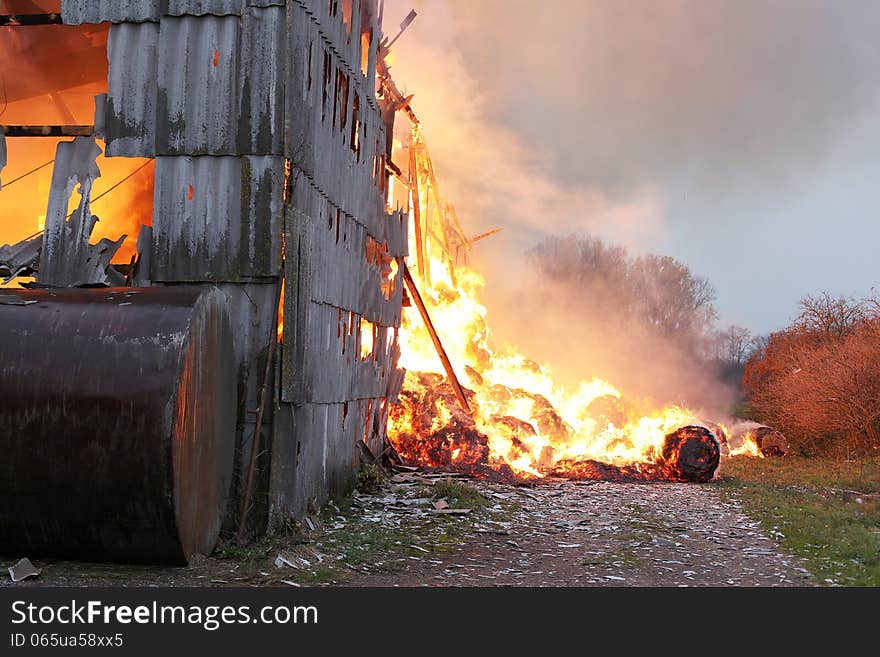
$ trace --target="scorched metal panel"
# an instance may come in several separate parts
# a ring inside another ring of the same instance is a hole
[[[153,232],[152,277],[157,282],[240,282],[246,279],[277,276],[280,269],[280,251],[281,221],[283,206],[284,160],[277,157],[159,157],[156,161]]]
[[[156,112],[159,27],[159,23],[123,24],[111,26],[108,41],[109,66],[107,114],[105,131],[107,139],[107,156],[155,157]]]
[[[201,17],[164,18],[161,23],[159,40],[157,146],[157,153],[161,155],[237,155],[236,140],[238,129],[239,61],[241,22],[236,16],[219,17],[206,16]]]
[[[161,15],[162,0],[62,0],[62,18],[65,24],[75,25],[100,23],[108,21],[116,23],[158,21]]]

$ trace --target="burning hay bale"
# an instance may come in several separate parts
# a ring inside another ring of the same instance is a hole
[[[753,422],[743,422],[733,427],[730,456],[777,457],[785,456],[789,450],[788,442],[783,433],[773,428]]]
[[[730,444],[728,432],[723,425],[713,422],[707,421],[703,421],[704,425],[713,432],[717,439],[721,450],[721,455],[726,456],[730,454]]]
[[[627,410],[622,399],[615,396],[606,394],[596,398],[587,406],[586,411],[588,415],[596,420],[598,424],[603,425],[613,424],[615,426],[620,427],[625,425],[627,421]]]
[[[767,457],[778,457],[785,456],[789,450],[789,446],[786,438],[781,432],[773,428],[765,426],[761,426],[746,433],[745,439],[751,439],[754,443],[761,455]]]
[[[719,466],[720,456],[720,446],[717,437],[709,430],[702,426],[690,425],[681,428],[666,436],[661,454],[661,462],[670,479],[681,481],[706,482],[712,479]]]
[[[720,463],[720,448],[718,440],[711,430],[701,426],[688,425],[666,435],[661,451],[654,462],[648,462],[625,466],[618,466],[599,462],[594,460],[572,461],[559,461],[551,472],[552,475],[575,479],[590,479],[636,481],[651,481],[660,480],[702,483],[709,482],[714,476]]]
[[[408,372],[404,388],[400,394],[400,403],[392,406],[390,412],[390,421],[396,426],[407,428],[394,437],[394,447],[405,463],[417,463],[430,470],[455,470],[487,478],[513,481],[515,477],[509,467],[489,468],[489,452],[488,437],[478,430],[472,417],[462,409],[451,386],[441,375],[423,372]],[[464,390],[469,402],[473,399],[473,392]]]
[[[490,406],[514,400],[527,400],[530,405],[529,421],[507,414],[492,415],[482,420],[480,400],[473,391],[464,388],[463,392],[471,412],[466,411],[448,381],[441,374],[409,371],[398,403],[391,407],[389,437],[403,462],[418,465],[430,471],[454,471],[494,480],[513,481],[546,475],[576,479],[705,482],[713,479],[719,464],[722,440],[727,444],[726,433],[721,426],[685,424],[673,430],[671,424],[653,446],[646,449],[641,460],[625,462],[621,465],[585,457],[564,458],[565,444],[574,437],[574,431],[545,397],[528,391],[494,384],[485,403]],[[598,416],[608,432],[606,447],[609,454],[629,447],[629,438],[623,427],[633,430],[626,420],[624,403],[609,395],[600,397],[589,408],[589,414]],[[540,444],[550,437],[551,444]],[[616,430],[614,419],[622,426]]]

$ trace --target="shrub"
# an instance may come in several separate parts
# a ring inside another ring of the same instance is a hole
[[[801,303],[801,313],[790,327],[771,336],[766,346],[754,354],[745,367],[743,383],[749,406],[756,419],[782,430],[796,449],[805,454],[833,451],[846,452],[880,448],[880,313],[875,299],[860,301],[844,298],[833,298],[826,294],[818,297],[807,297]]]

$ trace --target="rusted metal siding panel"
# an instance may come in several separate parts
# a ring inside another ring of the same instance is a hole
[[[259,399],[269,342],[276,334],[274,307],[277,285],[275,281],[265,284],[222,284],[217,287],[226,296],[233,330],[233,351],[237,377],[237,412],[233,486],[231,493],[233,499],[238,499],[242,478],[251,449],[256,417],[254,411],[259,405]],[[263,420],[261,444],[263,451],[268,447],[274,420],[274,407],[271,398],[267,403]],[[230,513],[237,515],[239,505],[233,504]]]
[[[245,7],[285,7],[285,0],[62,0],[62,19],[67,24],[74,25],[107,22],[140,22],[151,21],[158,22],[163,15],[178,16],[189,15],[194,16],[213,15],[217,16],[234,15],[242,16]]]
[[[239,392],[238,423],[242,424],[253,421],[252,411],[259,405],[259,391],[263,376],[266,355],[270,337],[275,337],[277,329],[274,319],[274,303],[277,292],[277,285],[275,281],[264,283],[250,283],[246,284],[224,283],[216,286],[226,296],[231,321],[235,329],[233,337],[233,347],[236,366],[238,370]],[[266,408],[266,420],[271,422],[271,403]]]
[[[319,29],[321,39],[354,82],[364,86],[364,91],[371,89],[374,81],[375,67],[371,67],[366,77],[361,71],[361,42],[360,38],[361,18],[361,3],[354,0],[351,28],[350,33],[342,18],[343,14],[340,6],[336,16],[329,16],[329,3],[325,0],[292,0],[291,5],[294,11],[298,11]],[[369,20],[375,36],[379,36],[380,32],[375,11],[371,11]],[[376,107],[373,95],[369,94],[365,99],[372,107]],[[374,53],[378,37],[371,43],[371,59],[374,59]]]
[[[330,403],[363,399],[378,399],[396,396],[397,390],[390,389],[394,364],[389,355],[395,350],[394,329],[386,327],[377,327],[377,342],[372,356],[365,358],[361,357],[361,342],[363,337],[360,328],[361,315],[324,304],[311,302],[308,326],[310,339],[300,374],[305,377],[303,402]]]
[[[399,279],[390,300],[382,294],[382,274],[377,264],[366,262],[367,243],[374,241],[387,248],[387,256],[407,255],[407,220],[403,213],[386,214],[383,195],[373,177],[376,158],[385,148],[385,128],[360,69],[360,49],[352,47],[340,17],[329,17],[325,4],[295,0],[289,6],[289,25],[292,36],[286,116],[287,154],[293,165],[294,190],[288,213],[286,308],[295,308],[285,329],[282,377],[282,399],[299,404],[332,404],[358,400],[372,400],[377,404],[398,393],[400,379],[396,365],[398,350],[393,327],[399,325],[402,289]],[[337,74],[348,75],[349,91],[344,130],[333,116]],[[376,326],[377,338],[373,357],[362,360],[360,327],[362,317]],[[360,97],[360,154],[351,148],[352,104],[355,92]],[[352,31],[352,41],[359,40],[359,30]]]
[[[105,131],[107,142],[107,155],[112,156],[139,157],[154,157],[156,129],[159,23],[124,23],[111,26],[108,39],[108,54],[109,64],[107,109]]]
[[[312,222],[312,256],[316,263],[332,263],[316,282],[312,290],[311,299],[316,302],[334,306],[345,310],[359,313],[372,322],[388,326],[399,324],[402,286],[399,271],[394,293],[389,301],[383,296],[382,287],[383,279],[381,270],[376,264],[368,263],[366,258],[368,234],[365,228],[346,214],[328,208],[321,214],[326,220],[316,217]]]
[[[164,17],[161,23],[159,44],[158,87],[157,153],[161,155],[195,155],[282,154],[286,52],[289,37],[286,33],[286,12],[283,7],[248,8],[243,16]]]
[[[287,76],[285,123],[285,154],[301,171],[310,172],[314,169],[316,145],[313,139],[314,125],[320,118],[320,88],[322,77],[321,65],[323,52],[317,44],[317,29],[314,23],[308,19],[302,7],[294,3],[288,8],[287,31],[289,36],[288,53],[289,62]]]
[[[157,155],[279,155],[283,153],[286,51],[289,40],[286,30],[286,12],[283,7],[248,8],[244,17],[164,17],[160,23],[115,25],[111,29],[108,47],[110,64],[107,133],[111,155],[150,157]]]
[[[106,22],[120,23],[125,22],[135,23],[159,20],[162,13],[163,0],[62,0],[61,12],[64,23],[69,25],[92,24]]]
[[[292,47],[287,99],[286,154],[321,194],[365,226],[375,236],[381,236],[385,229],[384,203],[373,176],[375,158],[385,149],[385,129],[378,110],[373,102],[373,91],[365,82],[359,68],[354,74],[324,32],[324,24],[309,16],[301,2],[295,1],[290,4],[290,29],[292,33]],[[344,129],[333,119],[337,71],[348,77],[349,89]],[[360,149],[357,153],[351,146],[352,108],[355,93],[360,101]],[[325,21],[337,29],[341,22],[326,16]],[[320,9],[326,13],[322,3]]]
[[[225,17],[206,16],[202,17],[163,18],[160,25],[158,79],[157,154],[164,155],[234,155],[239,151],[236,147],[239,70],[240,20],[235,16]]]
[[[388,405],[382,400],[363,400],[326,404],[286,405],[277,415],[272,462],[272,502],[270,512],[270,525],[281,528],[289,514],[299,518],[324,505],[331,495],[345,494],[353,486],[359,460],[357,443],[362,439],[376,454],[380,454],[384,446]]]
[[[215,16],[241,15],[243,8],[246,4],[244,0],[166,0],[167,6],[166,13],[171,16],[181,16],[185,15],[198,16],[214,15]]]
[[[284,7],[252,8],[246,10],[243,26],[241,53],[241,85],[238,126],[238,148],[240,153],[267,154],[283,154],[285,91],[285,71],[289,38],[287,34],[287,17]]]
[[[157,157],[154,206],[152,268],[153,280],[164,282],[208,281],[237,282],[247,278],[277,276],[280,269],[280,237],[283,206],[284,160],[276,157],[249,156],[245,157]]]
[[[398,353],[393,326],[399,325],[402,299],[402,285],[399,271],[390,299],[385,298],[382,291],[383,275],[377,265],[366,260],[366,243],[370,236],[365,227],[335,208],[303,177],[294,178],[293,208],[288,208],[286,308],[290,309],[286,316],[283,379],[283,400],[298,403],[331,403],[357,399],[394,397],[398,392],[393,384]],[[373,357],[361,359],[361,317],[375,325],[377,332]]]

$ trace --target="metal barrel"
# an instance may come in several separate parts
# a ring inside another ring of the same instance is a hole
[[[135,563],[186,564],[192,555],[210,553],[216,542],[226,505],[232,473],[236,416],[236,388],[231,329],[224,296],[220,291],[180,287],[41,290],[0,290],[0,556],[40,556]]]

